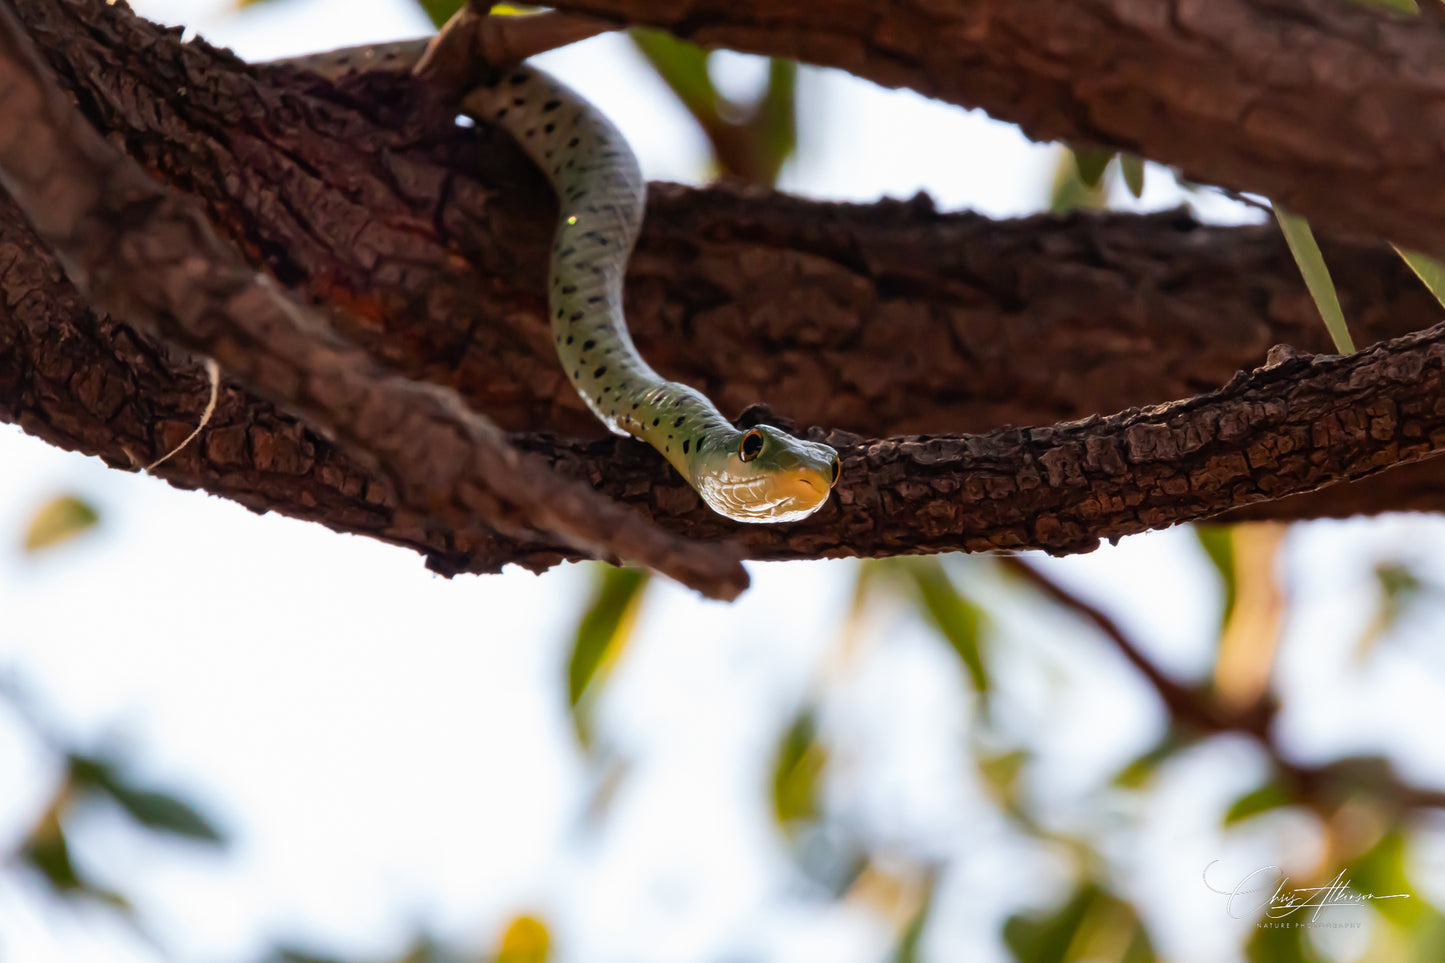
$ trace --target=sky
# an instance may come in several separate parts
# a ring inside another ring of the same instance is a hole
[[[145,778],[194,798],[233,838],[225,852],[155,842],[103,810],[76,821],[73,844],[97,876],[125,881],[161,951],[104,912],[61,907],[12,874],[0,875],[0,961],[245,961],[281,941],[336,955],[375,958],[399,952],[420,928],[464,946],[485,947],[517,912],[545,917],[564,961],[882,960],[894,927],[877,909],[825,900],[780,845],[767,806],[768,754],[800,703],[817,702],[822,727],[838,750],[828,793],[844,824],[902,861],[947,860],[953,865],[926,946],[933,959],[1004,960],[997,922],[1022,906],[1043,906],[1064,893],[1060,853],[1028,842],[998,818],[963,754],[974,705],[956,661],[909,610],[883,607],[859,638],[845,629],[858,562],[750,564],[754,588],[730,607],[660,582],[647,597],[637,636],[598,706],[599,741],[628,771],[598,830],[593,808],[608,769],[578,749],[565,703],[569,634],[591,583],[587,567],[441,580],[411,553],[116,471],[0,427],[0,672],[20,681],[56,728],[82,745],[117,747]],[[1281,660],[1284,742],[1306,760],[1388,748],[1412,779],[1445,784],[1445,743],[1434,738],[1445,675],[1436,619],[1408,625],[1363,671],[1352,649],[1373,611],[1372,564],[1406,556],[1445,583],[1441,519],[1389,519],[1296,526],[1287,543],[1288,592],[1297,600]],[[800,149],[781,186],[815,197],[864,201],[927,190],[941,209],[1021,216],[1042,207],[1058,154],[983,116],[812,68],[801,74]],[[983,567],[961,560],[954,572],[1000,612],[998,725],[1041,747],[1039,794],[1063,826],[1111,769],[1146,748],[1161,711],[1110,648],[1058,617],[1024,604]],[[1229,921],[1198,876],[1212,858],[1234,871],[1273,859],[1307,864],[1320,845],[1317,827],[1286,815],[1225,838],[1216,827],[1223,806],[1263,776],[1263,760],[1245,743],[1219,740],[1188,754],[1163,775],[1140,831],[1084,827],[1120,850],[1118,885],[1142,906],[1162,945],[1185,963],[1228,960],[1245,921]],[[1208,671],[1220,594],[1190,533],[1180,530],[1130,538],[1085,557],[1042,562],[1059,581],[1100,600],[1169,672],[1188,678]],[[142,0],[136,10],[259,60],[427,33],[414,5],[400,0],[276,0],[235,16],[226,3]],[[699,183],[708,165],[702,135],[619,37],[602,37],[540,59],[618,122],[650,178]],[[11,851],[53,789],[54,764],[0,708],[0,852]],[[100,508],[99,530],[37,558],[20,554],[19,537],[36,506],[58,492],[76,492]],[[740,93],[761,76],[755,58],[719,57],[719,83]],[[1179,197],[1155,170],[1140,206],[1168,206]],[[1445,879],[1445,826],[1427,832],[1435,879]],[[1218,219],[1249,216],[1211,203]]]

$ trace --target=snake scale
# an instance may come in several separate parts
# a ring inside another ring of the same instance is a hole
[[[827,445],[803,440],[767,424],[739,430],[698,390],[658,375],[636,351],[623,315],[623,276],[642,222],[646,187],[636,158],[619,130],[593,105],[547,73],[524,64],[505,70],[496,83],[473,89],[462,98],[462,109],[475,119],[504,129],[548,178],[559,200],[559,220],[553,242],[548,282],[548,308],[553,341],[564,372],[591,410],[613,433],[635,436],[654,447],[691,485],[714,511],[736,521],[759,523],[796,521],[813,513],[825,503],[841,469],[837,453]],[[336,51],[289,62],[325,74],[356,68],[358,61],[380,67],[387,57],[415,55],[415,44]]]

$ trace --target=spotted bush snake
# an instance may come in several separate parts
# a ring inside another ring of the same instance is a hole
[[[634,436],[651,445],[682,475],[713,510],[735,521],[757,523],[801,520],[824,505],[841,469],[836,451],[827,445],[800,439],[768,424],[738,429],[698,390],[658,375],[637,352],[623,316],[623,276],[643,219],[646,187],[637,160],[623,136],[597,108],[545,72],[523,64],[505,70],[496,83],[470,90],[460,102],[465,114],[505,130],[549,179],[559,200],[559,220],[552,245],[548,285],[548,308],[552,339],[564,373],[591,410],[614,433]],[[415,42],[326,53],[287,62],[326,73],[368,62],[378,66],[388,57],[414,60],[418,49]]]

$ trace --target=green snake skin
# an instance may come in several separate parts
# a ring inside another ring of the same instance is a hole
[[[549,276],[549,316],[557,354],[567,377],[594,413],[615,433],[638,437],[660,452],[716,512],[740,522],[784,522],[805,518],[823,505],[839,475],[839,459],[832,447],[795,438],[768,424],[741,431],[726,420],[703,394],[685,385],[664,379],[637,353],[623,315],[622,280],[643,216],[646,188],[635,157],[621,134],[594,106],[547,74],[525,65],[508,70],[496,85],[474,89],[462,101],[462,109],[473,118],[506,130],[550,180],[559,199],[560,217],[553,244]],[[326,73],[371,69],[416,55],[415,45],[387,45],[319,55],[288,62]]]

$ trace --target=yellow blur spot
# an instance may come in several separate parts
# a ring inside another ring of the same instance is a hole
[[[548,959],[550,948],[550,937],[546,926],[541,920],[529,915],[521,915],[512,921],[503,936],[499,950],[495,958],[498,963],[544,963]]]
[[[575,215],[573,216],[569,216],[567,223],[570,225],[575,225],[578,219]]]

